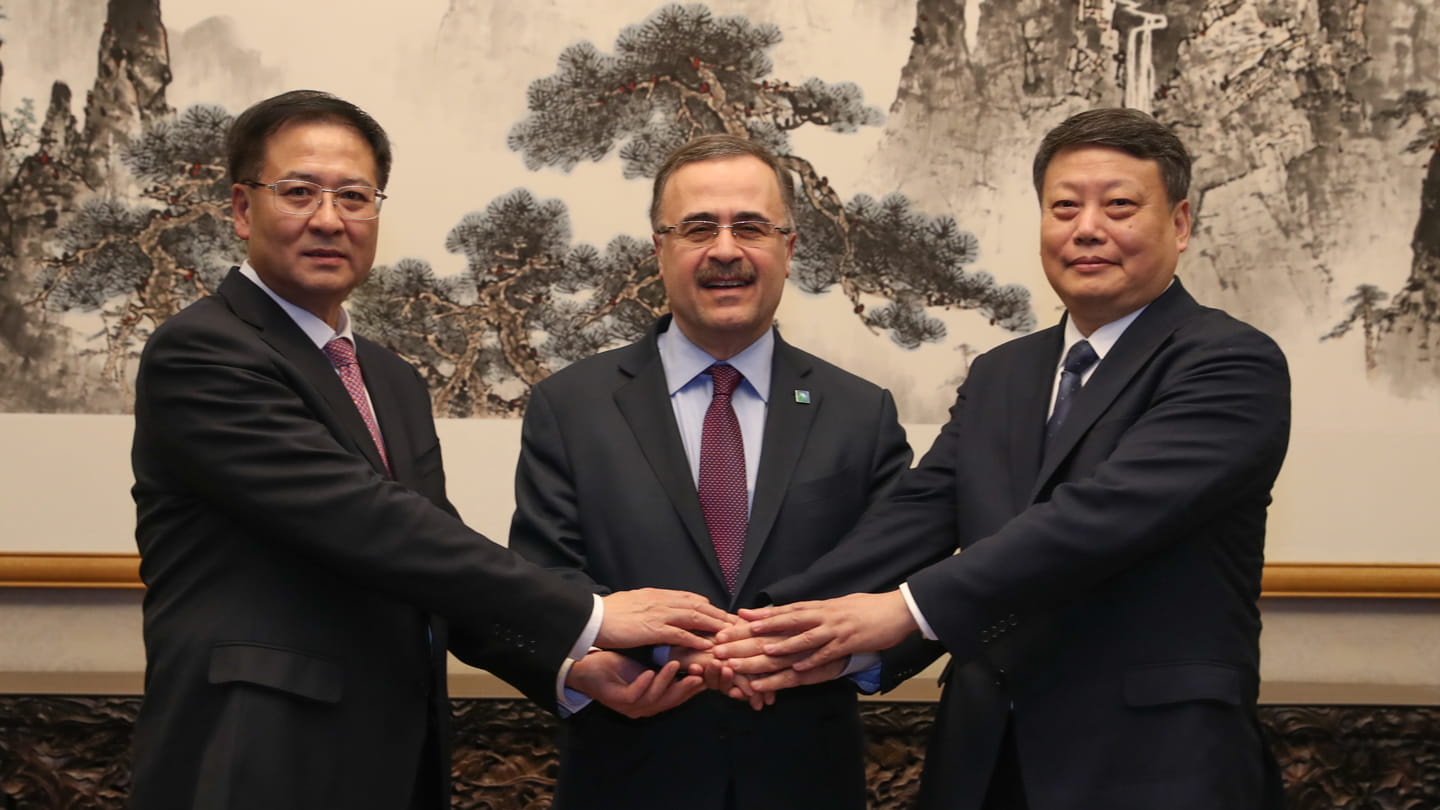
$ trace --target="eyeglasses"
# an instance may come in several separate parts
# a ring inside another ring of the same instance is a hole
[[[272,184],[266,184],[255,181],[244,181],[243,185],[272,190],[274,207],[280,213],[297,216],[310,216],[319,209],[325,193],[333,194],[333,203],[341,219],[362,221],[376,219],[379,215],[382,202],[388,195],[371,186],[355,185],[331,189],[304,180],[282,180]]]
[[[788,234],[792,232],[793,228],[775,225],[764,221],[744,221],[723,225],[713,221],[697,220],[689,220],[657,229],[656,233],[661,235],[673,232],[688,245],[697,246],[708,245],[716,240],[721,230],[729,229],[734,239],[742,245],[759,245],[777,233]]]

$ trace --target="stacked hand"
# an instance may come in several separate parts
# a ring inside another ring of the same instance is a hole
[[[671,644],[671,660],[657,671],[617,653],[595,650],[573,666],[566,684],[629,717],[642,717],[675,707],[708,687],[749,703],[756,711],[774,703],[776,690],[831,680],[841,675],[851,654],[889,648],[917,628],[901,593],[856,594],[825,601],[805,602],[753,610],[742,609],[738,617],[722,611],[697,594],[650,588],[615,593],[605,597],[605,616],[596,645],[623,648],[654,644]]]
[[[851,654],[877,651],[891,647],[918,628],[900,591],[881,594],[854,594],[834,599],[739,611],[744,622],[719,631],[712,653],[736,673],[751,676],[750,687],[763,692],[820,682],[839,676]]]
[[[707,638],[735,621],[735,617],[709,603],[704,597],[688,592],[651,588],[645,588],[614,593],[604,597],[604,618],[595,644],[600,647],[623,649],[655,644],[675,645],[708,650],[713,643]]]
[[[565,683],[568,687],[580,692],[618,712],[632,718],[646,717],[677,706],[705,689],[704,679],[694,675],[676,679],[682,666],[673,660],[657,671],[616,652],[595,649],[573,664]]]

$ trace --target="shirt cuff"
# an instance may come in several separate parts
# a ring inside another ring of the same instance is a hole
[[[563,686],[570,670],[577,661],[568,657],[561,665],[560,674],[560,686],[557,700],[559,717],[566,718],[588,706],[594,700],[581,692]]]
[[[899,589],[911,614],[925,639],[939,641],[938,636],[934,631],[921,612],[911,593],[907,582],[900,585]]]
[[[589,705],[591,698],[577,691],[569,689],[565,685],[570,670],[573,664],[594,648],[593,644],[597,637],[603,621],[604,613],[603,599],[598,595],[592,595],[593,601],[592,613],[584,629],[572,647],[568,657],[563,661],[557,674],[556,689],[557,702],[560,716],[567,717]]]
[[[879,691],[881,674],[881,660],[879,654],[872,652],[852,654],[841,676],[850,678],[859,690],[866,694],[873,694]]]

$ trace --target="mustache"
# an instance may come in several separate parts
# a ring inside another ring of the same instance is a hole
[[[735,282],[750,283],[755,281],[758,275],[755,269],[747,263],[724,265],[719,265],[708,263],[696,270],[695,278],[696,282],[701,285],[722,282]]]

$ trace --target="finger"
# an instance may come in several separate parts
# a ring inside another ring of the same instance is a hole
[[[812,610],[826,603],[814,601],[803,601],[780,605],[774,605],[758,608],[743,608],[738,611],[739,618],[752,622],[777,616],[790,614],[795,612]]]
[[[672,660],[666,663],[653,677],[647,687],[637,699],[637,703],[654,702],[674,683],[680,668],[678,662]]]
[[[751,680],[751,687],[763,694],[770,694],[772,704],[774,695],[777,690],[789,688],[806,684],[800,674],[792,669],[777,671]]]
[[[734,684],[734,671],[712,658],[707,667],[707,688],[727,693]]]
[[[679,666],[671,667],[677,662],[669,662],[659,672],[647,691],[641,702],[650,706],[649,714],[661,711],[677,705],[705,688],[704,678],[694,675],[688,675],[676,681],[679,671]]]
[[[764,645],[776,641],[775,637],[755,636],[732,641],[722,644],[717,644],[715,653],[717,657],[728,658],[745,658],[762,654]]]
[[[621,703],[633,703],[648,689],[656,674],[653,670],[648,669],[618,691],[616,697],[617,701]]]
[[[752,637],[754,635],[748,622],[742,620],[738,620],[716,635],[716,640],[720,642],[731,642]]]
[[[727,619],[728,615],[707,603],[703,608],[671,608],[665,618],[665,623],[669,625],[708,634],[715,634],[731,626]]]
[[[801,609],[796,605],[794,610],[776,614],[763,618],[758,618],[750,622],[751,632],[756,635],[790,635],[824,625],[828,613],[821,610]]]
[[[789,637],[767,642],[762,645],[763,654],[777,657],[813,651],[835,642],[839,631],[838,627],[821,625]]]
[[[715,644],[710,637],[714,633],[707,631],[702,635],[692,632],[678,625],[675,621],[671,620],[655,628],[648,637],[655,639],[655,643],[684,647],[702,651],[711,649]]]
[[[705,597],[681,591],[658,589],[645,589],[655,594],[655,601],[672,608],[691,610],[722,623],[722,627],[735,621],[735,616],[709,602]]]
[[[854,651],[847,649],[838,641],[832,641],[802,660],[792,665],[792,669],[801,673],[821,667],[842,657],[847,656]]]
[[[756,694],[753,688],[750,684],[750,679],[746,676],[735,672],[732,668],[726,667],[726,671],[730,673],[731,680],[740,691],[749,698],[753,698]]]
[[[772,644],[784,638],[783,636],[757,636],[724,642],[720,635],[716,637],[716,646],[710,651],[716,658],[727,659],[734,659],[745,658],[762,655],[766,644]]]
[[[763,694],[756,692],[750,684],[750,679],[746,676],[736,674],[734,677],[736,684],[741,687],[742,691],[748,694],[748,701],[751,708],[756,711],[763,709],[766,704]]]
[[[725,665],[730,666],[738,673],[749,675],[765,674],[790,667],[795,663],[807,657],[813,650],[809,649],[786,655],[767,655],[762,651],[765,644],[772,644],[777,642],[767,640],[756,645],[758,649],[749,652],[750,654],[722,659]]]

